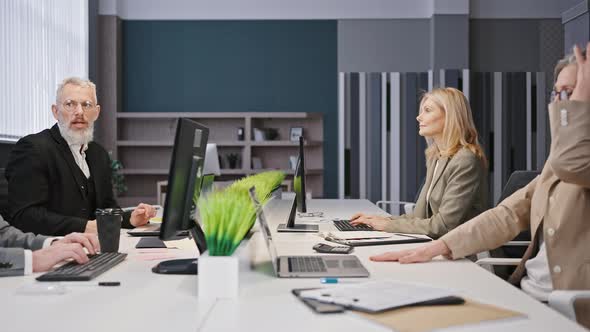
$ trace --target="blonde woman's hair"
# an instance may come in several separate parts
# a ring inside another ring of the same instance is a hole
[[[96,87],[94,83],[89,80],[82,79],[77,77],[68,77],[63,80],[59,85],[56,94],[56,101],[59,102],[59,98],[60,98],[64,88],[67,85],[72,85],[84,88],[91,88],[93,92],[94,101],[96,102],[97,100],[96,91]]]
[[[428,147],[425,152],[426,158],[430,160],[435,159],[440,156],[449,158],[453,156],[461,149],[465,147],[475,154],[482,162],[485,167],[487,167],[487,160],[481,146],[478,141],[478,133],[475,127],[469,103],[464,94],[460,91],[454,88],[437,88],[424,94],[420,103],[420,110],[422,110],[425,101],[429,100],[444,111],[445,115],[445,122],[442,139],[444,146],[440,147],[435,144],[432,139],[427,139]]]

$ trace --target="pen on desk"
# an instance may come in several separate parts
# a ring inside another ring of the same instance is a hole
[[[69,281],[66,285],[65,283],[62,285],[78,287],[79,286],[85,287],[96,286],[103,286],[107,287],[120,286],[122,282],[116,281],[103,281],[97,283],[83,282],[77,283],[79,282],[73,283],[69,283]]]
[[[325,277],[327,278],[320,278],[320,283],[325,284],[329,284],[346,283],[358,283],[357,281],[339,280],[339,278],[329,277]]]

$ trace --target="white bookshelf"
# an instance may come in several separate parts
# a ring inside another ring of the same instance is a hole
[[[239,113],[235,112],[209,113],[163,112],[159,113],[147,112],[119,112],[116,116],[116,139],[113,149],[115,158],[119,159],[124,167],[121,172],[125,177],[128,193],[118,198],[121,205],[133,205],[139,202],[157,203],[157,183],[167,179],[177,120],[180,117],[190,118],[210,128],[209,143],[217,143],[222,163],[220,181],[226,181],[268,170],[281,170],[287,174],[287,180],[292,178],[293,170],[289,168],[289,156],[298,156],[298,142],[289,141],[290,127],[302,127],[306,141],[305,146],[307,188],[317,197],[323,197],[323,120],[321,114],[298,112],[286,113],[280,112],[251,112]],[[278,133],[278,140],[254,141],[253,128],[275,128]],[[236,168],[230,168],[226,156],[231,153],[237,153],[240,159]],[[252,169],[252,157],[260,158],[263,169]],[[237,133],[239,128],[244,128],[244,140],[238,140]]]

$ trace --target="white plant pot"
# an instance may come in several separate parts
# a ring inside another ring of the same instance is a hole
[[[210,256],[206,253],[198,258],[198,297],[201,299],[224,298],[237,298],[238,294],[238,269],[239,271],[238,257],[234,256]]]

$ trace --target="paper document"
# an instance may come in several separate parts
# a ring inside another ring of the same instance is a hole
[[[322,237],[331,237],[335,239],[345,240],[368,239],[376,239],[391,238],[395,236],[393,233],[382,232],[378,231],[356,231],[352,232],[348,231],[332,231],[328,232],[324,232]]]
[[[179,240],[174,240],[164,241],[165,244],[168,249],[174,248],[181,249],[195,249],[197,248],[195,243],[193,239],[188,238],[184,238]]]
[[[317,289],[300,292],[301,298],[312,299],[322,302],[337,304],[354,309],[371,312],[377,312],[439,299],[445,299],[453,296],[454,292],[448,289],[438,288],[423,285],[390,281],[372,281],[370,282],[347,285],[339,285],[331,288]]]

